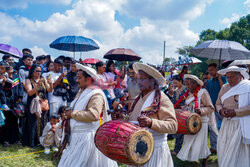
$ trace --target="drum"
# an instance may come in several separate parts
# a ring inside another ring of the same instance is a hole
[[[200,116],[201,115],[195,114],[197,113],[192,113],[188,111],[176,110],[176,116],[178,123],[178,129],[177,133],[180,134],[194,134],[198,133],[201,128],[202,124],[202,120]]]
[[[154,142],[152,134],[149,131],[129,122],[115,121],[109,121],[100,126],[96,132],[95,137],[95,144],[98,149],[105,155],[110,158],[120,163],[131,165],[142,165],[149,161],[152,155],[154,147]]]

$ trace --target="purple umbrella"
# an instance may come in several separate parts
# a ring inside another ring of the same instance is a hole
[[[10,54],[15,57],[18,58],[19,58],[23,57],[22,53],[16,48],[12,46],[5,44],[0,44],[0,53],[6,54]]]

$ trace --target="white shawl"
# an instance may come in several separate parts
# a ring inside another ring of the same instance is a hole
[[[208,114],[209,120],[209,122],[208,122],[214,132],[218,135],[218,131],[216,122],[215,117],[215,115],[213,111],[211,114]],[[203,94],[205,91],[205,89],[200,89],[200,91],[199,91],[197,96],[198,100],[199,107],[200,109],[201,98]],[[194,101],[194,96],[190,98],[185,100],[186,105],[187,105],[192,102]],[[194,106],[193,107],[194,109]]]
[[[103,111],[103,122],[106,122],[112,119],[111,118],[107,113],[108,108],[109,110],[108,103],[106,97],[104,93],[100,88],[96,87],[88,87],[77,97],[72,101],[70,106],[74,108],[72,109],[75,110],[84,111],[91,97],[95,94],[101,94],[103,97],[105,103],[105,107]],[[83,122],[79,122],[73,119],[71,119],[70,122],[70,126],[72,127],[77,126],[81,124],[83,124]]]
[[[242,81],[233,87],[224,94],[221,98],[222,103],[223,105],[224,100],[232,96],[239,95],[239,103],[238,108],[242,108],[247,106],[250,105],[250,81],[248,80],[242,80]],[[250,115],[242,117],[235,117],[235,119],[240,119],[240,122],[243,139],[243,143],[248,144],[250,144]]]

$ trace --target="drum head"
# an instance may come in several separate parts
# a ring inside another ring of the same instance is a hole
[[[144,129],[141,129],[130,135],[129,141],[126,143],[128,144],[126,148],[127,148],[127,153],[130,159],[134,164],[135,165],[142,165],[149,161],[152,155],[154,147],[154,142],[152,134],[148,131]]]
[[[198,114],[194,113],[190,115],[186,123],[188,124],[187,126],[190,133],[190,134],[194,134],[198,133],[201,128],[202,124],[202,120],[200,116]]]

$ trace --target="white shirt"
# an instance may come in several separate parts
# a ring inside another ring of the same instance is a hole
[[[54,96],[53,94],[54,90],[50,93],[48,93],[49,103],[59,102],[57,103],[62,102],[63,102],[63,100],[61,96]],[[61,74],[61,73],[48,72],[51,74],[51,79],[53,84],[57,79],[58,79]]]

